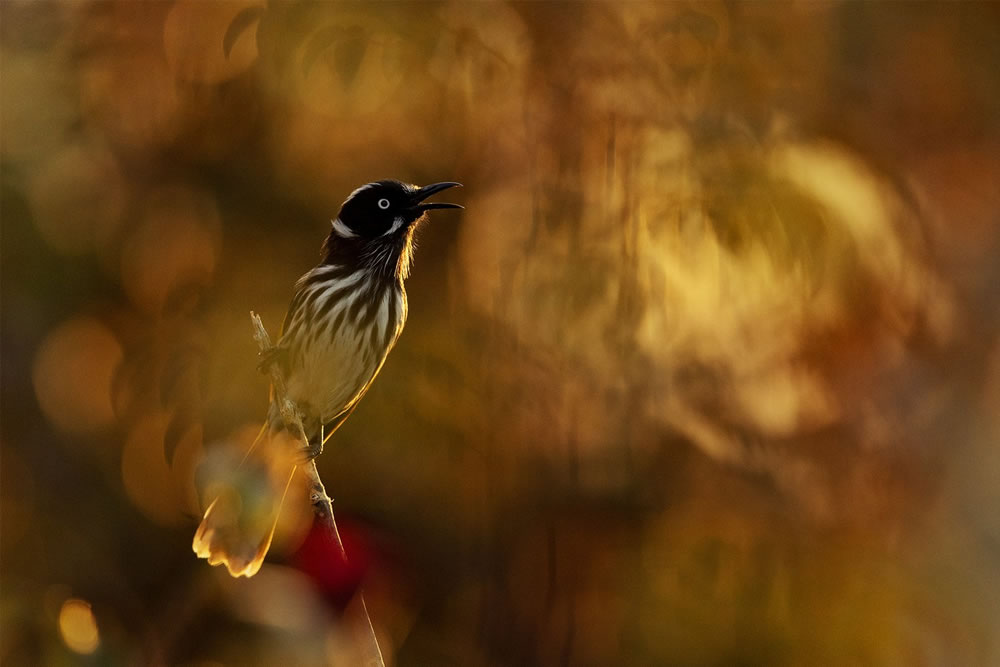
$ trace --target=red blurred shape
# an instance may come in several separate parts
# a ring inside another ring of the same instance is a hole
[[[333,533],[325,524],[314,517],[312,524],[301,546],[289,559],[291,564],[312,579],[321,595],[332,605],[342,611],[358,591],[365,576],[375,557],[374,546],[366,536],[363,529],[350,523],[338,522],[339,531],[348,559],[345,563]]]

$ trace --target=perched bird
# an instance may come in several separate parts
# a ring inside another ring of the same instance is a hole
[[[295,451],[275,400],[271,401],[265,424],[240,467],[249,483],[225,485],[209,506],[192,542],[194,552],[214,565],[224,563],[232,576],[251,576],[257,572],[270,545],[284,493],[299,462],[319,455],[326,439],[344,422],[373,382],[403,328],[407,315],[407,299],[404,284],[412,264],[414,231],[430,209],[464,208],[451,203],[426,203],[429,196],[461,184],[449,181],[420,187],[384,179],[355,189],[342,205],[324,245],[322,261],[298,280],[278,341],[261,364],[281,364],[288,398],[301,410],[308,447],[305,452]]]

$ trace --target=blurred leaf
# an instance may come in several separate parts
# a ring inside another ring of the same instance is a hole
[[[223,50],[226,57],[228,58],[235,44],[241,35],[245,33],[255,22],[259,24],[266,10],[265,6],[251,6],[245,8],[238,13],[229,25],[223,39]]]

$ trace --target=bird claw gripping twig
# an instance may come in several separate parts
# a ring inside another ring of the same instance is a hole
[[[308,441],[303,450],[304,463],[308,464],[318,457],[323,451],[324,447],[322,438]]]

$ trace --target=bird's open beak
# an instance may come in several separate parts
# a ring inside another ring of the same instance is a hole
[[[464,209],[461,205],[449,203],[420,203],[436,193],[452,187],[461,187],[462,183],[452,182],[441,182],[425,186],[416,190],[412,195],[412,208],[414,211],[421,212],[434,209]]]

